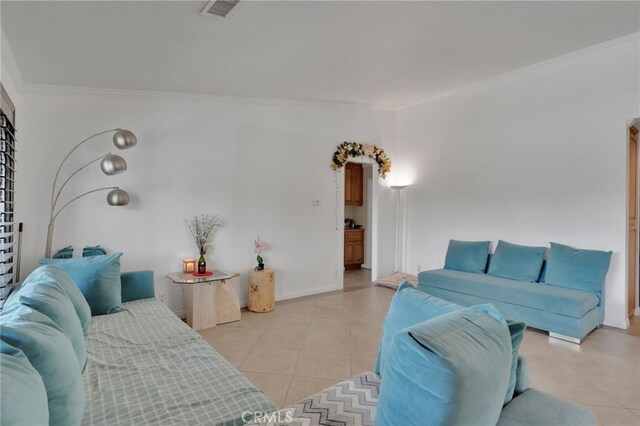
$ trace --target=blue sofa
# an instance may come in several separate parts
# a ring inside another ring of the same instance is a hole
[[[210,424],[243,425],[257,413],[276,410],[276,405],[162,303],[154,298],[154,280],[152,271],[127,272],[120,275],[122,304],[120,312],[92,317],[89,305],[67,273],[53,266],[42,266],[32,273],[18,289],[13,291],[0,315],[0,364],[2,368],[0,422],[3,426],[53,424],[81,425],[134,424]],[[59,303],[55,311],[47,308]]]
[[[601,325],[604,319],[604,295],[585,291],[571,289],[549,285],[532,283],[466,272],[439,269],[428,271],[424,271],[418,274],[418,289],[433,295],[464,306],[469,306],[485,303],[491,303],[506,317],[522,321],[535,328],[555,333],[553,336],[561,338],[565,336],[578,343],[591,331]]]
[[[434,270],[424,271],[418,274],[418,289],[430,294],[463,306],[491,303],[507,318],[525,322],[528,326],[550,332],[550,336],[580,344],[583,338],[596,328],[603,324],[605,312],[605,278],[611,253],[588,250],[577,250],[553,243],[550,255],[554,254],[554,249],[561,254],[553,259],[556,263],[554,267],[560,277],[553,280],[554,284],[549,283],[547,261],[543,261],[541,256],[532,269],[536,279],[528,280],[501,277],[491,273],[491,266],[495,260],[495,255],[489,255],[484,248],[484,261],[481,256],[476,264],[481,266],[481,273],[476,265],[474,272],[461,270],[456,265]],[[574,253],[586,257],[575,266],[566,267],[562,262],[572,262],[575,257]],[[453,244],[467,244],[466,249],[479,243],[451,241],[448,257]],[[504,246],[518,249],[529,250],[533,248],[500,242]],[[600,267],[593,271],[587,268],[580,268],[580,264],[599,264]],[[518,266],[511,269],[516,273],[530,265],[521,262]],[[507,266],[518,261],[517,257],[507,258]],[[488,247],[489,242],[481,242]]]

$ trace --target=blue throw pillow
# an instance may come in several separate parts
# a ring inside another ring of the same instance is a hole
[[[388,312],[384,321],[378,356],[375,372],[380,375],[384,370],[385,359],[395,333],[403,329],[424,321],[434,318],[443,314],[455,311],[463,308],[460,306],[430,295],[422,291],[418,290],[405,280],[401,284],[398,288],[393,298]]]
[[[506,322],[491,305],[479,305],[469,308],[455,311],[400,331],[393,338],[383,372],[383,376],[376,414],[376,426],[388,426],[421,424],[444,425],[496,425],[502,409],[510,375],[511,342]]]
[[[90,246],[84,247],[82,252],[82,256],[86,257],[98,255],[107,255],[107,251],[99,245],[94,247]],[[56,259],[66,259],[73,258],[74,250],[72,246],[69,246],[64,248],[57,251],[52,257]]]
[[[49,425],[49,418],[47,396],[43,380],[22,351],[0,340],[0,369],[2,376],[0,383],[0,425]]]
[[[539,278],[546,249],[545,247],[532,247],[513,244],[500,240],[493,255],[488,271],[488,274],[493,276],[510,279],[529,282],[534,282]]]
[[[612,251],[604,252],[605,251],[576,249],[560,244],[552,242],[550,252],[547,261],[546,271],[544,279],[546,284],[592,292],[599,293],[603,291],[606,275],[608,271],[612,254]]]
[[[490,243],[489,241],[484,241],[474,242],[450,240],[446,255],[444,269],[484,274],[486,269]]]
[[[90,306],[92,315],[110,314],[121,311],[121,295],[120,258],[123,253],[116,253],[109,255],[101,255],[88,257],[67,259],[41,259],[40,264],[45,265],[52,265],[65,271],[69,274],[84,296]]]
[[[6,313],[4,309],[0,315],[0,333],[3,341],[23,351],[34,368],[41,376],[47,393],[49,416],[49,425],[80,425],[84,409],[85,395],[79,365],[70,340],[51,319],[27,306],[23,305],[13,305]]]

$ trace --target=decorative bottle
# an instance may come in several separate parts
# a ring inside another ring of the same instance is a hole
[[[198,261],[198,274],[205,274],[206,272],[206,262],[205,258],[203,254],[201,254]]]

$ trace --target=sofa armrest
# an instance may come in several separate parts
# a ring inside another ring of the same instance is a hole
[[[516,381],[514,393],[514,397],[522,393],[527,390],[530,386],[529,379],[529,370],[528,359],[525,357],[520,355],[517,360]]]
[[[153,271],[147,270],[139,271],[125,272],[121,274],[121,282],[122,286],[121,291],[122,303],[142,299],[155,298],[154,275]]]

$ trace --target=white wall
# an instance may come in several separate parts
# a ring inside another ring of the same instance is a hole
[[[280,299],[342,288],[339,248],[341,228],[335,229],[336,188],[329,162],[336,146],[344,140],[355,140],[394,145],[395,112],[339,104],[272,101],[73,90],[60,91],[40,88],[25,94],[20,144],[17,216],[25,225],[23,267],[25,272],[35,267],[44,250],[52,178],[59,163],[73,145],[93,133],[115,127],[127,128],[137,133],[139,144],[133,149],[121,152],[128,162],[129,170],[121,175],[106,178],[96,167],[83,171],[68,189],[67,196],[101,186],[119,185],[131,194],[130,206],[118,208],[106,206],[104,193],[91,195],[74,203],[57,218],[53,248],[102,244],[110,251],[123,251],[122,270],[153,269],[156,274],[156,293],[166,295],[166,303],[177,313],[183,309],[180,289],[169,284],[164,274],[177,270],[180,258],[197,256],[197,252],[183,221],[200,213],[218,214],[224,218],[224,226],[215,237],[208,261],[209,265],[242,273],[238,288],[242,303],[246,300],[247,270],[255,266],[254,239],[259,235],[269,248],[262,254],[267,265],[276,269],[276,297]],[[76,166],[114,149],[107,136],[88,143],[75,154],[71,164]],[[321,201],[319,208],[312,205],[314,198]]]
[[[8,45],[4,32],[0,28],[0,80],[5,89],[10,97],[16,108],[16,123],[13,124],[18,126],[20,119],[20,111],[22,104],[22,96],[18,89],[21,85],[21,77],[15,67],[13,60],[13,56]]]
[[[546,245],[552,241],[583,248],[612,250],[614,254],[606,285],[606,324],[618,327],[626,327],[626,251],[627,122],[640,114],[639,55],[640,41],[636,38],[581,52],[454,93],[446,97],[401,109],[398,114],[398,166],[415,174],[415,184],[407,189],[408,207],[408,272],[442,267],[449,239],[506,241],[531,245]]]

